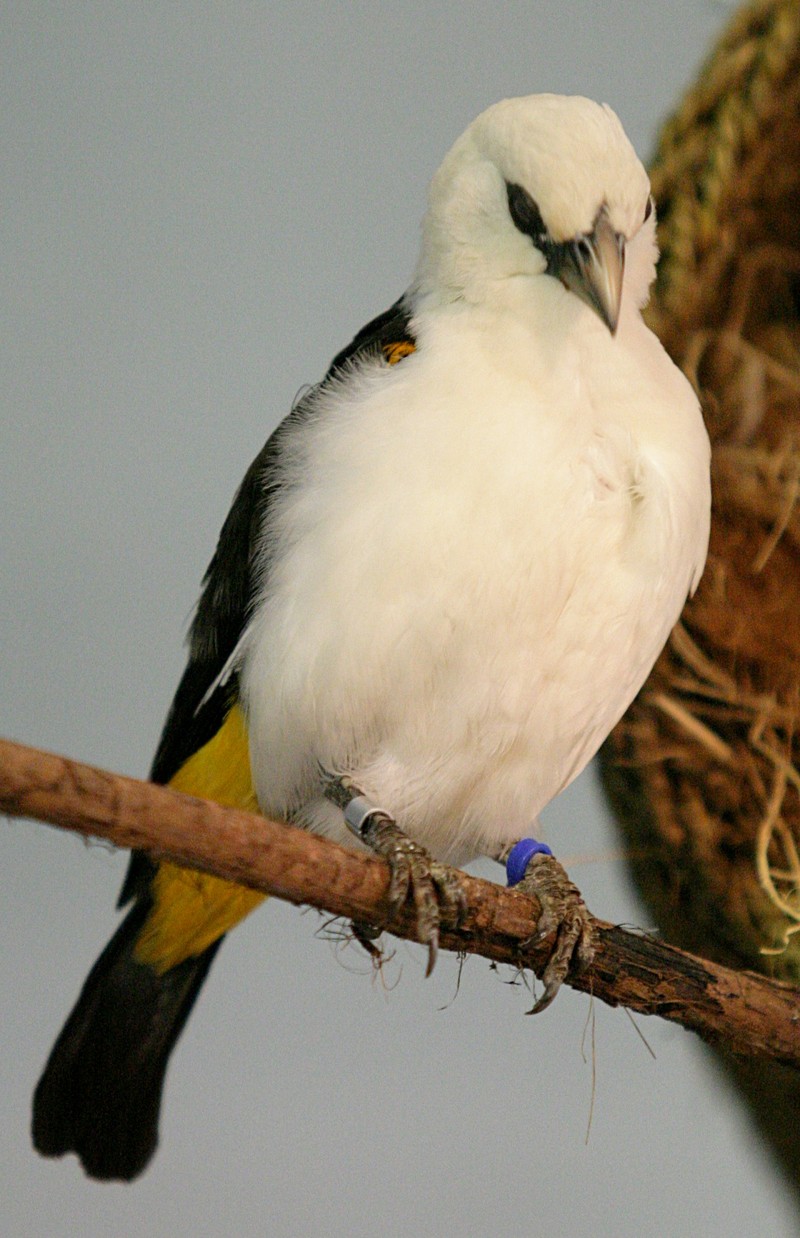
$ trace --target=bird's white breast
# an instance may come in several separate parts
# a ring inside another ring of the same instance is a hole
[[[242,679],[256,789],[262,806],[344,839],[341,817],[319,794],[318,765],[349,772],[372,800],[391,811],[408,832],[442,858],[459,862],[524,834],[545,804],[581,770],[639,689],[703,566],[708,536],[708,445],[696,403],[686,383],[635,314],[622,323],[615,340],[599,322],[582,320],[583,331],[533,335],[515,315],[452,311],[424,328],[419,351],[391,370],[375,363],[319,395],[311,417],[286,443],[281,490],[265,532],[265,584],[260,606],[245,640]]]

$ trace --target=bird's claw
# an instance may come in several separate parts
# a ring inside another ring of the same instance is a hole
[[[535,854],[530,861],[524,876],[515,888],[538,899],[541,909],[537,935],[531,941],[538,942],[555,934],[555,941],[542,977],[544,991],[528,1013],[535,1014],[547,1008],[553,1000],[568,974],[580,974],[592,963],[595,953],[595,940],[590,915],[578,890],[570,880],[564,868],[551,854]]]
[[[426,850],[407,836],[392,819],[382,813],[371,817],[364,831],[364,840],[375,853],[387,861],[390,871],[390,882],[387,896],[391,920],[396,917],[408,899],[412,900],[416,915],[416,924],[419,940],[428,947],[427,978],[431,973],[437,960],[440,924],[444,923],[451,927],[457,927],[465,910],[465,898],[455,871],[432,859]]]
[[[459,927],[467,903],[456,872],[433,859],[425,849],[406,835],[388,812],[373,805],[348,775],[331,773],[320,766],[320,772],[324,795],[344,812],[345,822],[355,835],[377,855],[386,860],[390,870],[390,882],[387,896],[390,924],[410,898],[415,910],[418,939],[428,947],[427,977],[431,974],[437,960],[440,924],[444,923],[449,927]],[[360,941],[377,936],[378,930],[361,924],[354,929]]]

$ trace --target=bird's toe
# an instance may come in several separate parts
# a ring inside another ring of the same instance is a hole
[[[550,1005],[567,976],[580,974],[592,963],[595,952],[595,943],[591,917],[578,890],[570,880],[563,866],[550,854],[538,852],[528,861],[523,878],[514,883],[517,889],[536,898],[541,908],[537,934],[533,940],[538,941],[554,936],[553,946],[542,977],[544,990],[529,1013],[539,1013]]]
[[[463,893],[455,871],[433,860],[426,850],[407,836],[393,820],[383,815],[374,815],[364,833],[364,841],[388,863],[390,871],[388,899],[392,918],[396,917],[409,898],[414,906],[418,939],[429,948],[426,975],[431,974],[437,958],[440,925],[457,926],[461,919],[465,905]]]

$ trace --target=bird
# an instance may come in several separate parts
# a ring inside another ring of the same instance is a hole
[[[542,809],[580,773],[641,688],[704,569],[709,537],[709,443],[696,395],[641,316],[657,269],[656,214],[647,174],[612,108],[582,97],[541,94],[502,100],[481,113],[454,144],[431,181],[417,264],[407,291],[335,357],[321,382],[300,396],[246,473],[221,532],[190,628],[188,659],[156,751],[151,778],[181,791],[283,819],[350,846],[367,846],[390,863],[392,907],[412,899],[432,967],[440,924],[461,915],[451,869],[484,855],[505,863],[507,883],[539,896],[553,945],[538,1009],[549,1004],[568,972],[590,963],[595,948],[587,911],[555,855],[536,837]],[[134,852],[120,897],[125,917],[91,972],[46,1064],[33,1098],[33,1144],[46,1157],[75,1152],[89,1177],[130,1181],[145,1169],[157,1146],[159,1113],[167,1063],[223,938],[264,896],[251,890]],[[362,924],[355,932],[367,944],[375,929]]]

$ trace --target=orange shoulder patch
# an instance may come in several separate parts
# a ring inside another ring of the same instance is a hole
[[[394,365],[416,350],[414,343],[408,340],[403,340],[392,343],[383,345],[382,350],[389,365]]]

